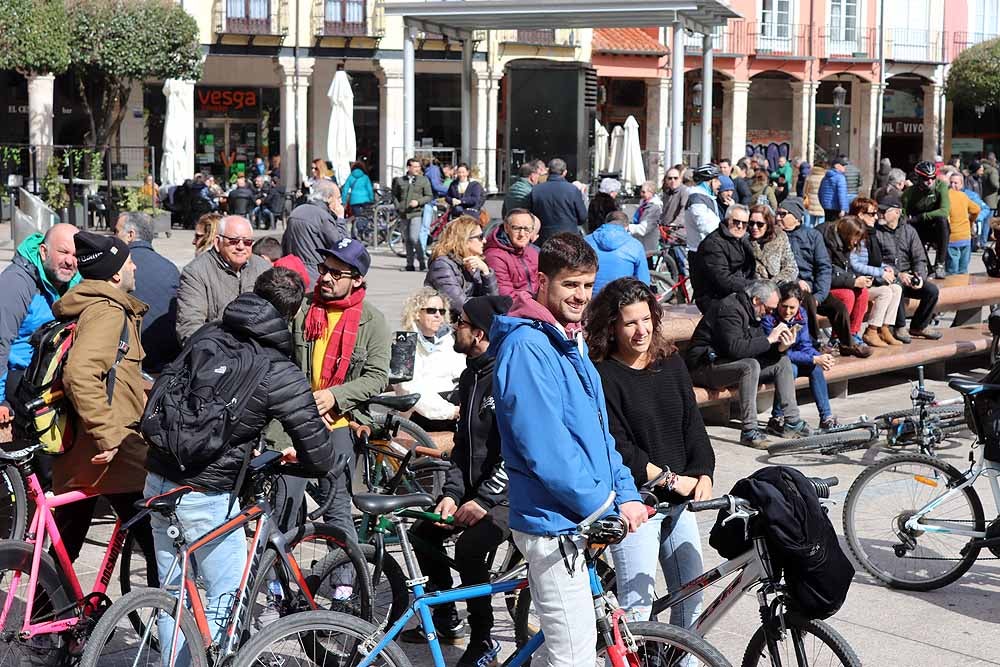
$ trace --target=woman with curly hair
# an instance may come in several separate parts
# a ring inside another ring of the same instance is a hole
[[[445,397],[454,391],[459,377],[466,366],[466,356],[454,350],[455,341],[449,321],[449,308],[447,296],[430,287],[422,287],[409,295],[403,305],[402,316],[402,329],[417,333],[417,346],[412,380],[392,386],[397,395],[419,393],[421,397],[410,416],[412,420],[427,431],[454,431],[459,408]]]
[[[653,489],[658,501],[669,503],[670,509],[655,516],[611,550],[617,575],[617,596],[634,620],[648,620],[651,611],[656,565],[658,558],[669,590],[673,591],[703,572],[701,545],[696,519],[686,508],[686,501],[711,498],[715,456],[696,402],[690,375],[676,348],[663,337],[661,309],[647,286],[633,278],[620,278],[603,287],[590,304],[583,320],[590,354],[601,377],[609,418],[609,428],[624,462],[630,469],[637,487],[666,472],[670,473]],[[700,612],[702,600],[700,593],[671,608],[670,623],[688,628]]]
[[[195,254],[198,255],[213,247],[214,242],[218,229],[218,225],[223,216],[217,213],[208,213],[201,216],[196,222],[194,228],[194,235],[192,243],[195,249]]]
[[[484,260],[484,232],[476,218],[464,215],[457,218],[445,227],[433,248],[424,284],[446,294],[452,312],[458,314],[468,299],[477,296],[490,296],[498,294],[496,277]]]

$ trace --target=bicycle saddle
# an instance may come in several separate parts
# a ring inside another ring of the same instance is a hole
[[[13,451],[6,451],[0,450],[0,462],[16,463],[22,463],[31,459],[34,455],[43,445],[36,444],[19,450]]]
[[[401,396],[389,395],[381,395],[372,397],[365,402],[370,405],[379,405],[395,411],[405,412],[413,408],[420,399],[420,394],[410,394]]]
[[[452,463],[448,460],[438,459],[427,456],[410,461],[408,465],[410,471],[415,473],[428,471],[432,472],[445,471],[449,470]]]
[[[433,497],[425,493],[421,493],[402,495],[385,495],[367,493],[354,495],[353,500],[356,507],[364,513],[380,515],[391,513],[404,508],[433,506],[435,501]]]
[[[189,486],[180,486],[164,493],[150,498],[141,500],[135,503],[135,507],[140,510],[146,509],[166,515],[172,513],[183,496],[194,490]]]
[[[981,392],[996,392],[1000,391],[1000,384],[986,384],[978,382],[960,379],[953,379],[948,382],[949,387],[963,395],[975,394]]]

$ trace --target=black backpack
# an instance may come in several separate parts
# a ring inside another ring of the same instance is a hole
[[[820,503],[813,484],[798,470],[785,466],[771,466],[759,470],[735,484],[731,493],[750,502],[761,513],[750,522],[750,536],[762,536],[766,541],[776,576],[783,570],[791,608],[808,618],[821,619],[833,615],[845,602],[855,571],[842,549],[825,509]],[[710,535],[710,543],[724,558],[733,558],[745,552],[751,545],[741,520],[721,524],[729,512],[721,510]]]
[[[996,250],[994,246],[987,246],[983,252],[983,260],[987,274],[991,277],[996,278],[1000,277],[1000,259],[997,254]]]
[[[150,445],[176,462],[179,470],[199,470],[218,459],[228,449],[231,434],[242,415],[249,400],[270,369],[269,357],[260,344],[251,339],[236,337],[216,323],[208,323],[192,336],[177,359],[167,365],[153,386],[141,422],[141,431]]]

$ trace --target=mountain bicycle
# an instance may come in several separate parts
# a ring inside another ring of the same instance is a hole
[[[676,590],[654,600],[650,616],[654,617],[733,574],[733,579],[692,624],[691,631],[703,638],[727,613],[743,594],[753,594],[757,600],[761,623],[752,636],[744,652],[742,666],[765,665],[769,667],[823,665],[843,665],[849,667],[860,667],[860,661],[846,640],[829,625],[821,621],[809,619],[797,613],[786,593],[781,574],[774,571],[765,538],[758,532],[749,528],[759,512],[745,500],[729,494],[712,500],[687,502],[689,511],[727,510],[730,516],[726,521],[744,521],[748,528],[753,544],[746,552],[711,569]],[[529,589],[519,597],[515,623],[515,632],[519,645],[529,639],[533,623]],[[829,498],[829,488],[838,484],[837,477],[824,479],[810,478],[820,498]],[[670,471],[665,471],[656,480],[650,480],[647,490]],[[606,578],[609,587],[615,586],[612,572]]]
[[[368,623],[356,623],[351,618],[321,618],[311,613],[301,614],[270,626],[252,639],[237,656],[235,667],[243,667],[293,663],[297,660],[323,666],[349,664],[358,667],[373,665],[404,667],[410,664],[394,641],[412,617],[419,616],[426,635],[435,667],[446,667],[430,610],[434,606],[521,589],[527,587],[526,564],[493,583],[430,593],[425,592],[423,578],[405,530],[397,528],[409,579],[407,583],[415,598],[405,612],[384,635]],[[589,539],[585,554],[590,575],[598,633],[598,664],[618,667],[645,665],[679,665],[689,657],[709,667],[721,667],[729,664],[715,648],[687,630],[657,623],[626,623],[623,610],[618,608],[612,595],[605,593],[595,569],[595,561],[607,545],[619,542],[627,533],[627,525],[617,516],[603,517],[616,497],[613,491],[603,505],[579,524],[578,531]],[[434,499],[426,494],[395,496],[362,494],[355,497],[356,507],[366,512],[391,516],[394,522],[404,523],[408,520],[396,514],[400,510],[431,505]],[[544,642],[544,633],[539,632],[503,664],[511,666],[525,665]]]
[[[660,227],[661,239],[658,252],[652,257],[653,263],[650,274],[651,282],[659,302],[678,304],[693,303],[693,292],[686,260],[686,242],[683,236],[683,223]]]
[[[915,444],[922,455],[933,456],[936,448],[948,436],[968,429],[960,397],[937,402],[935,394],[925,387],[923,366],[917,366],[918,381],[911,391],[912,409],[882,413],[873,419],[863,416],[854,422],[839,425],[823,432],[795,439],[775,443],[768,447],[768,456],[775,456],[819,453],[826,455],[834,455],[867,448],[884,438],[889,447],[899,448]]]
[[[989,481],[995,507],[1000,507],[1000,450],[998,399],[1000,395],[1000,366],[995,366],[983,381],[951,380],[948,386],[962,394],[976,439],[970,453],[970,467],[964,472],[939,459],[921,454],[902,454],[884,459],[865,469],[848,491],[844,508],[844,529],[850,550],[861,567],[884,585],[903,590],[927,591],[943,587],[955,581],[971,568],[983,549],[987,549],[996,557],[1000,557],[1000,515],[987,522],[982,502],[973,484],[984,475]]]
[[[81,666],[88,667],[118,663],[127,664],[199,665],[222,664],[231,659],[248,636],[278,618],[304,609],[345,608],[335,596],[337,586],[348,585],[358,592],[359,612],[364,618],[371,618],[371,588],[360,548],[340,530],[328,524],[314,524],[283,533],[277,527],[267,495],[266,481],[278,475],[312,476],[294,465],[281,465],[281,452],[267,451],[255,457],[248,465],[248,478],[254,486],[256,502],[206,534],[189,541],[175,510],[180,501],[193,487],[181,486],[136,504],[142,510],[132,521],[140,520],[155,512],[169,520],[168,531],[177,553],[164,579],[170,581],[179,570],[181,584],[164,588],[134,589],[109,607],[93,629],[82,656]],[[256,522],[240,584],[226,616],[221,640],[215,643],[207,612],[200,594],[196,565],[199,550],[232,531],[243,530],[252,522]],[[303,567],[293,554],[291,544],[303,535],[323,536],[327,549],[335,547],[348,554],[351,567],[349,580],[328,581],[331,571]],[[139,617],[140,624],[124,622]]]

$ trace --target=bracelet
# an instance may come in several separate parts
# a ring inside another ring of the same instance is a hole
[[[678,474],[671,472],[668,478],[667,478],[665,486],[668,492],[673,492],[678,479]]]

